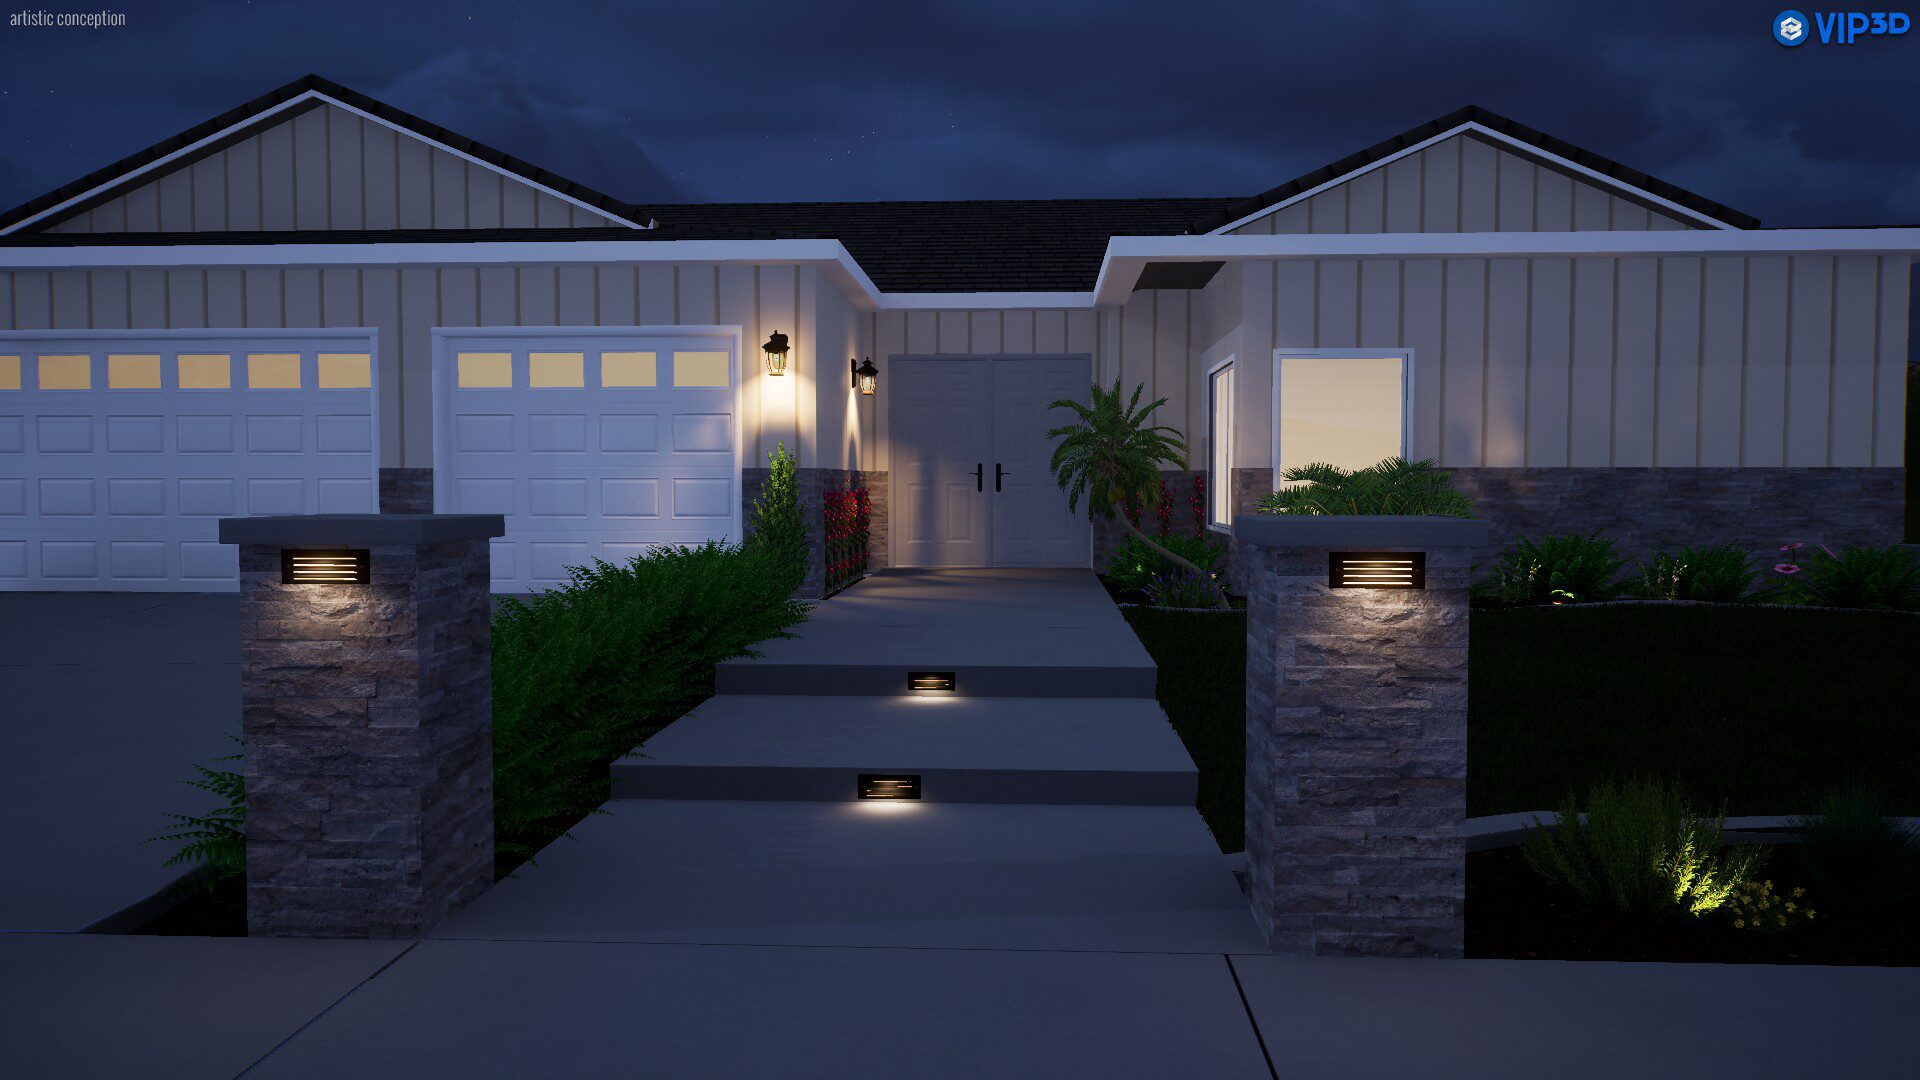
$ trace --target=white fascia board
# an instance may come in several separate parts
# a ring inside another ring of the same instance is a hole
[[[983,309],[1091,309],[1094,305],[1094,292],[1009,292],[889,293],[881,294],[880,310],[960,310]]]
[[[1318,258],[1521,257],[1814,254],[1920,255],[1920,228],[1861,228],[1851,229],[1639,231],[1248,235],[1217,235],[1111,238],[1095,292],[1096,303],[1123,304],[1149,262],[1257,261]]]
[[[1526,142],[1501,133],[1474,121],[1468,121],[1269,206],[1253,212],[1211,231],[1212,235],[1225,234],[1345,183],[1468,131],[1473,132],[1500,146],[1510,147],[1528,156],[1544,159],[1558,168],[1577,175],[1603,188],[1632,193],[1636,198],[1655,205],[1669,213],[1714,229],[1724,230],[1737,228],[1715,217],[1686,207],[1639,187],[1609,176]]]
[[[13,234],[112,189],[131,185],[136,181],[229,136],[235,129],[260,126],[262,121],[298,108],[311,101],[318,101],[345,111],[562,201],[616,224],[638,229],[652,228],[651,224],[634,222],[526,177],[485,161],[465,152],[364,111],[317,90],[308,90],[286,101],[270,107],[140,167],[130,170],[0,230],[0,235]]]

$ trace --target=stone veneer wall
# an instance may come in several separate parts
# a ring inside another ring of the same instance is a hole
[[[378,506],[381,513],[394,514],[428,514],[434,511],[433,469],[424,467],[384,467],[379,470]]]
[[[1161,476],[1167,486],[1171,509],[1170,529],[1175,535],[1190,536],[1194,534],[1191,500],[1194,490],[1194,473],[1175,470],[1163,470]],[[1126,531],[1117,518],[1113,520],[1094,519],[1093,524],[1093,567],[1097,573],[1102,570],[1110,554],[1125,539]],[[1142,513],[1139,526],[1145,532],[1153,536],[1159,528],[1157,512],[1150,509]],[[1218,533],[1206,533],[1219,547],[1227,548],[1227,537]],[[1086,513],[1084,501],[1077,512]]]
[[[825,550],[824,493],[829,485],[844,489],[850,481],[864,481],[869,489],[872,507],[869,544],[870,550],[869,567],[874,570],[887,567],[888,518],[886,473],[835,469],[801,468],[796,470],[802,514],[806,523],[810,555],[807,576],[798,594],[801,598],[818,599],[825,594]],[[769,474],[766,468],[742,469],[743,530],[750,533],[753,506],[759,497]]]
[[[1330,589],[1327,546],[1276,547],[1242,541],[1238,556],[1249,589],[1245,813],[1249,893],[1256,920],[1275,952],[1320,955],[1461,956],[1463,952],[1469,576],[1473,548],[1379,543],[1338,543],[1337,549],[1426,551],[1424,590]]]
[[[1453,468],[1455,487],[1474,501],[1477,515],[1490,521],[1489,545],[1475,560],[1483,564],[1519,538],[1598,531],[1613,539],[1621,553],[1634,563],[1656,548],[1734,542],[1763,558],[1791,539],[1809,543],[1886,545],[1902,538],[1905,472],[1896,468],[1704,468],[1698,467],[1642,468]],[[1252,513],[1273,482],[1271,469],[1233,469],[1236,514]],[[1235,588],[1245,592],[1246,583],[1231,573]]]
[[[280,545],[241,546],[242,702],[248,794],[247,833],[248,924],[254,935],[325,937],[415,937],[427,931],[491,886],[493,867],[493,821],[488,540],[470,539],[415,546],[373,546],[370,584],[338,587],[281,584]]]

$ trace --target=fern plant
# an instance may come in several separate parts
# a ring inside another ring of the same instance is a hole
[[[1285,470],[1281,478],[1297,485],[1273,491],[1262,498],[1258,512],[1272,514],[1345,515],[1417,515],[1471,518],[1472,501],[1451,487],[1452,472],[1441,470],[1433,460],[1408,461],[1397,456],[1351,472],[1323,462]]]
[[[1734,543],[1704,548],[1686,547],[1672,553],[1662,550],[1653,552],[1642,570],[1639,588],[1642,595],[1652,599],[1737,603],[1749,599],[1756,574],[1748,553]]]
[[[205,873],[189,878],[211,891],[232,878],[244,877],[246,861],[245,844],[246,793],[243,773],[196,764],[197,777],[180,782],[212,794],[223,803],[201,814],[166,814],[171,822],[168,830],[149,838],[149,842],[180,844],[176,852],[162,864],[168,867],[205,867]],[[237,753],[216,758],[216,762],[239,761],[243,754]],[[241,740],[236,736],[229,736],[237,745]]]
[[[1802,566],[1787,560],[1775,566],[1775,571],[1788,577],[1783,589],[1786,599],[1798,603],[1821,606],[1867,608],[1907,611],[1920,610],[1920,554],[1898,544],[1880,548],[1865,546],[1847,547],[1837,554],[1823,546],[1811,554]]]
[[[1070,512],[1076,511],[1084,497],[1089,518],[1117,519],[1129,536],[1161,559],[1205,581],[1213,605],[1225,609],[1231,607],[1224,590],[1195,563],[1144,533],[1123,510],[1130,505],[1152,510],[1161,499],[1161,465],[1186,469],[1186,443],[1175,429],[1150,423],[1152,414],[1167,401],[1161,397],[1142,407],[1140,401],[1145,386],[1136,386],[1129,399],[1122,396],[1121,382],[1117,378],[1111,390],[1094,384],[1087,404],[1065,398],[1052,402],[1049,408],[1071,410],[1076,422],[1050,430],[1047,437],[1056,441],[1049,467],[1069,501]]]
[[[1550,536],[1535,540],[1522,537],[1514,546],[1503,552],[1493,567],[1493,577],[1487,590],[1504,603],[1533,604],[1607,600],[1618,596],[1625,586],[1617,578],[1626,561],[1617,555],[1612,541],[1597,534]]]

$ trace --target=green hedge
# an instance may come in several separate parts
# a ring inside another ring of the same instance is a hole
[[[493,705],[496,860],[504,869],[530,856],[607,799],[608,765],[712,693],[714,664],[744,654],[757,642],[781,636],[806,617],[807,605],[791,599],[805,576],[807,550],[803,532],[797,539],[787,521],[799,514],[792,459],[783,449],[774,457],[773,476],[753,514],[752,538],[741,546],[657,547],[625,564],[572,568],[570,583],[523,601],[503,600],[493,619]]]

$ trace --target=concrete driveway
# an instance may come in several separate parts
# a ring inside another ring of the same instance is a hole
[[[178,782],[193,775],[192,766],[237,750],[225,735],[239,733],[238,599],[236,595],[0,593],[0,817],[10,833],[9,873],[0,877],[0,931],[71,931],[83,929],[151,895],[179,873],[161,865],[171,852],[163,845],[141,843],[166,823],[165,814],[209,806],[211,798]]]

